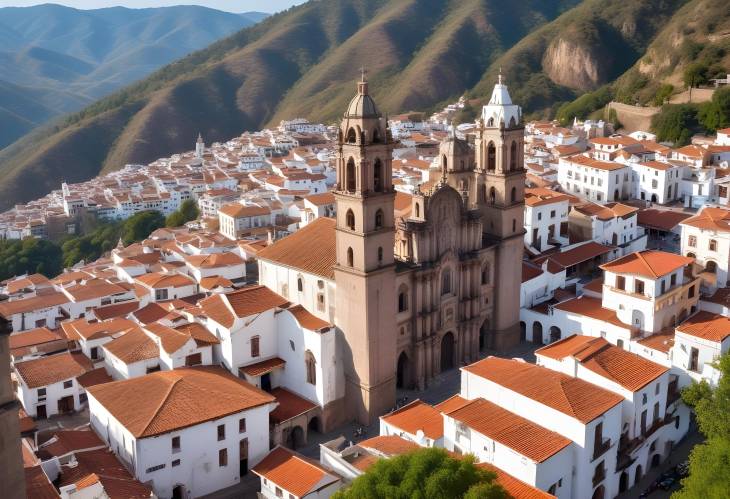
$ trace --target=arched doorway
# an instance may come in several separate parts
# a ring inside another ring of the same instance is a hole
[[[532,342],[537,343],[543,343],[543,328],[541,322],[536,321],[533,323],[532,334]]]
[[[320,432],[320,422],[319,418],[315,416],[310,419],[307,427],[309,432],[310,431]]]
[[[640,330],[644,331],[644,315],[642,311],[638,310],[633,310],[632,315],[632,325]]]
[[[617,189],[615,189],[614,194],[614,201],[620,200],[619,199],[619,190]]]
[[[300,426],[296,426],[289,429],[286,436],[285,446],[293,450],[300,448],[305,445],[306,441],[305,442],[304,431]]]
[[[561,329],[556,326],[551,326],[550,331],[550,341],[551,343],[557,341],[561,339]]]
[[[489,338],[488,336],[490,327],[489,323],[489,319],[486,319],[482,325],[480,329],[479,336],[479,347],[480,351],[482,351],[490,346],[489,343]]]
[[[592,496],[592,499],[603,499],[605,495],[605,489],[603,485],[600,485],[600,486],[596,488]]]
[[[657,203],[657,196],[656,194],[652,194],[651,197],[651,202],[653,203]]]
[[[441,372],[443,372],[452,369],[454,366],[454,346],[455,342],[453,333],[447,332],[443,337],[441,343],[441,351],[440,360]]]
[[[629,478],[628,473],[625,471],[621,473],[619,483],[619,493],[621,493],[627,490],[628,488],[628,482]]]
[[[652,456],[651,463],[651,468],[655,468],[659,465],[661,461],[661,457],[660,454],[655,454]]]
[[[705,271],[714,274],[717,272],[717,263],[711,260],[706,262]]]
[[[524,321],[520,321],[520,341],[522,342],[526,341],[526,324]]]
[[[637,465],[635,472],[635,475],[634,486],[638,484],[641,480],[643,476],[643,471],[641,465]]]
[[[408,388],[407,374],[408,366],[408,357],[405,352],[402,352],[399,357],[397,363],[397,388]]]

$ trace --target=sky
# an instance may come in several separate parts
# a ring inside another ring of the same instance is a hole
[[[241,12],[254,11],[273,13],[304,2],[306,0],[49,0],[45,1],[31,0],[0,0],[0,7],[15,6],[28,6],[46,3],[55,3],[81,9],[90,9],[114,6],[122,6],[133,8],[158,7],[176,5],[200,5],[220,10],[239,13]]]

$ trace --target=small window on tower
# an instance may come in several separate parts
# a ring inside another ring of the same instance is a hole
[[[383,259],[383,249],[382,247],[378,247],[377,254],[379,263],[382,263]]]
[[[355,217],[353,212],[350,208],[346,213],[346,224],[349,229],[354,231],[355,229]]]
[[[378,209],[375,215],[375,228],[377,229],[382,228],[384,223],[383,218],[384,220],[384,215],[382,209]]]
[[[347,264],[349,267],[353,267],[354,263],[354,257],[352,248],[348,248],[347,251]]]

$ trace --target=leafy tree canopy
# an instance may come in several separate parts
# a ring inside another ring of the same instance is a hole
[[[127,244],[140,241],[148,237],[150,233],[157,229],[165,226],[165,218],[159,211],[142,211],[125,220],[122,226],[121,236],[124,243]]]
[[[334,497],[338,499],[446,499],[459,498],[474,499],[478,498],[501,499],[509,497],[507,493],[495,480],[496,474],[476,466],[473,456],[466,456],[462,459],[451,458],[444,449],[427,448],[390,459],[383,459],[374,464],[366,473],[354,480],[351,486],[338,492]]]
[[[169,215],[164,223],[168,227],[179,227],[190,221],[198,219],[199,211],[196,201],[189,199],[183,202],[178,210]]]
[[[710,102],[702,105],[699,112],[698,117],[700,122],[707,130],[714,131],[728,127],[730,127],[730,87],[724,87],[716,90]]]
[[[730,435],[730,354],[725,354],[720,359],[717,366],[721,376],[717,386],[713,388],[703,381],[689,386],[682,391],[682,398],[688,405],[694,408],[700,431],[708,438],[705,442],[694,447],[690,456],[690,475],[682,481],[682,489],[672,495],[672,499],[693,499],[697,498],[718,499],[730,497]]]
[[[681,146],[689,144],[694,133],[700,130],[699,123],[697,117],[697,107],[690,104],[681,104],[679,105],[666,105],[662,107],[661,111],[652,118],[651,128],[657,135],[658,141],[666,141],[673,142],[676,146]]]

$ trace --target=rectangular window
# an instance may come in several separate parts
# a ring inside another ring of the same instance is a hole
[[[177,460],[173,460],[171,464],[172,467],[176,467],[180,465],[180,459],[175,459]]]
[[[690,356],[688,369],[692,371],[698,372],[698,360],[699,352],[697,348],[693,347],[692,347],[690,351]]]
[[[555,218],[556,214],[556,211],[555,210],[551,210],[550,215],[551,218]]]
[[[676,274],[672,274],[670,278],[670,286],[675,286],[677,281],[677,277]]]
[[[38,388],[37,393],[37,395],[39,399],[47,397],[46,396],[46,388]]]
[[[635,279],[634,288],[635,293],[640,294],[644,294],[644,281],[643,281],[639,279]]]
[[[217,440],[220,441],[224,440],[225,438],[225,425],[218,425],[217,430]]]
[[[617,276],[616,279],[616,285],[617,289],[621,290],[625,290],[625,277],[623,276]]]
[[[666,291],[666,281],[662,279],[661,282],[660,286],[661,290],[661,294],[664,294]]]
[[[246,420],[245,418],[241,418],[239,421],[239,433],[243,433],[246,432]]]
[[[146,473],[151,473],[165,468],[165,464],[160,464],[146,469]]]
[[[68,380],[63,383],[63,388],[65,389],[72,388],[73,386],[73,380]]]
[[[696,247],[697,241],[697,240],[696,236],[689,236],[688,241],[688,246],[692,247]]]
[[[166,289],[159,289],[155,291],[155,296],[157,301],[161,300],[165,300],[168,299],[168,290]]]
[[[172,438],[172,440],[171,445],[173,454],[174,453],[176,453],[180,451],[180,436],[176,436]]]
[[[228,462],[227,451],[227,449],[220,449],[219,452],[219,466],[222,467],[227,466]]]
[[[258,357],[260,354],[260,338],[259,336],[255,336],[251,338],[251,357]]]

